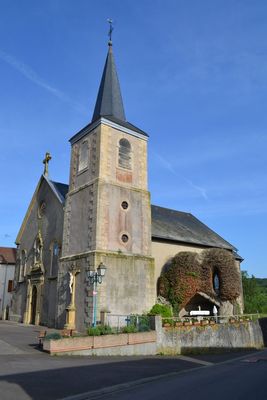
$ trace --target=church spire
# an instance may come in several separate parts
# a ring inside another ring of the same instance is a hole
[[[103,116],[110,116],[122,121],[126,121],[120,87],[115,64],[112,48],[111,34],[113,29],[111,24],[109,34],[110,39],[108,43],[109,48],[99,89],[94,111],[92,119],[92,122]]]

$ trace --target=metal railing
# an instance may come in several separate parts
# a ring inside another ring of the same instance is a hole
[[[112,314],[108,314],[107,313],[106,320],[107,325],[111,327],[114,331],[119,332],[124,332],[122,331],[129,332],[142,332],[151,330],[152,328],[151,318],[149,316],[145,315],[130,315]]]

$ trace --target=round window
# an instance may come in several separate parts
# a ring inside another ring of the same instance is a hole
[[[121,204],[121,207],[125,210],[127,210],[129,206],[127,201],[123,201]]]
[[[124,234],[121,236],[121,239],[123,243],[127,243],[129,239],[128,235]]]

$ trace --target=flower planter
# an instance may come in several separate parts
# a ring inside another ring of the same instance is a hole
[[[179,327],[183,326],[183,322],[176,322],[175,325],[175,327]]]
[[[209,324],[209,321],[207,320],[202,320],[201,322],[201,326],[205,326]]]
[[[229,319],[229,323],[232,324],[233,324],[237,321],[236,320],[232,318],[233,319]]]
[[[120,334],[97,336],[72,337],[68,338],[64,338],[56,340],[45,340],[44,343],[43,349],[51,354],[63,353],[80,351],[96,349],[101,349],[118,347],[132,345],[147,343],[152,343],[156,341],[156,331],[150,331],[148,332],[142,332],[126,334]]]
[[[171,324],[169,323],[165,323],[164,322],[163,327],[167,327],[167,328],[171,326]]]
[[[198,320],[197,322],[193,322],[193,325],[196,326],[200,326],[200,322]]]
[[[217,323],[215,321],[211,320],[209,322],[210,325],[215,325]]]

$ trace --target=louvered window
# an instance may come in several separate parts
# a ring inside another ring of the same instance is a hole
[[[130,170],[131,168],[131,146],[130,142],[126,139],[121,139],[119,142],[119,158],[118,163],[121,168],[128,169]]]
[[[88,143],[89,142],[85,141],[81,144],[79,154],[79,160],[78,171],[80,171],[84,169],[88,166],[88,156],[89,158],[88,151]]]

